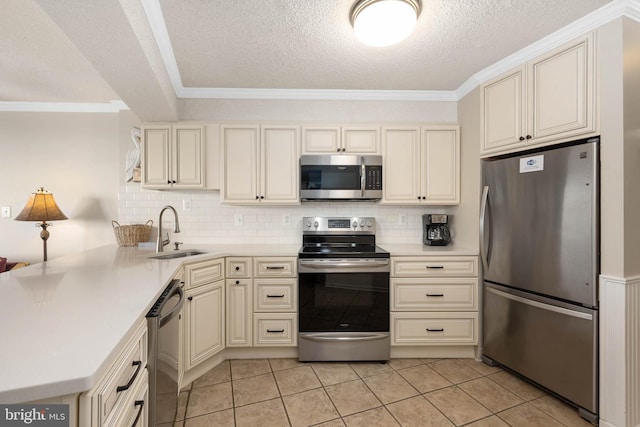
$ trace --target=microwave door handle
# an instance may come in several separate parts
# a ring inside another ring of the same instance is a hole
[[[360,157],[361,161],[361,172],[360,170],[361,176],[361,198],[365,197],[366,177],[366,168],[364,155]]]

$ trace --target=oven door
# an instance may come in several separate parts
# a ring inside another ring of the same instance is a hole
[[[390,357],[389,308],[389,259],[299,259],[299,338],[298,355],[300,361],[387,361]]]

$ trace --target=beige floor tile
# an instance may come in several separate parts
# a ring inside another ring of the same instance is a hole
[[[387,366],[388,365],[395,370],[399,370],[423,364],[422,359],[399,358],[401,359],[392,359],[387,362]]]
[[[403,427],[451,427],[455,425],[449,420],[423,396],[418,396],[387,405],[387,408],[394,417],[400,422]]]
[[[326,386],[353,380],[358,379],[358,376],[348,364],[344,363],[312,363],[311,365],[316,374],[323,385]]]
[[[156,400],[157,410],[156,415],[157,423],[165,423],[172,422],[176,419],[178,419],[176,412],[176,407],[178,395],[171,393],[165,393],[161,394],[158,394]],[[182,419],[184,419],[184,414],[182,414]]]
[[[290,421],[293,427],[297,427],[308,426],[321,423],[339,418],[339,415],[324,389],[317,389],[288,396],[282,398]]]
[[[586,427],[591,426],[591,423],[580,417],[577,409],[568,405],[552,396],[547,395],[529,402],[532,405],[543,412],[558,420],[567,426],[572,427]]]
[[[284,396],[321,387],[322,386],[311,366],[300,366],[294,368],[273,372],[281,394]]]
[[[381,402],[376,397],[369,389],[362,380],[358,380],[331,385],[325,388],[327,393],[342,417],[369,409],[381,406]]]
[[[343,419],[348,427],[395,427],[400,425],[389,413],[384,407],[380,407],[346,417]]]
[[[233,402],[232,395],[231,384],[230,382],[204,387],[192,390],[189,399],[189,404],[187,410],[187,418],[190,418],[231,408],[233,407]]]
[[[496,383],[486,378],[480,378],[457,385],[468,394],[490,410],[495,413],[518,405],[524,403],[524,401],[508,390]]]
[[[213,426],[220,427],[235,427],[234,418],[234,413],[232,408],[225,410],[204,415],[193,418],[190,418],[185,421],[185,427],[209,427]]]
[[[267,426],[272,427],[289,426],[288,418],[282,401],[279,397],[275,399],[256,403],[236,408],[235,413],[236,427],[242,427]]]
[[[444,359],[438,358],[421,358],[423,359],[419,359],[425,364],[429,364],[434,363],[438,361],[442,360]]]
[[[367,385],[371,389],[381,402],[385,404],[397,401],[418,395],[418,391],[396,372],[391,372],[364,378],[363,380]]]
[[[424,364],[404,369],[397,371],[400,375],[421,393],[424,393],[450,386],[452,383],[428,366]]]
[[[479,372],[484,375],[489,375],[495,373],[503,371],[499,366],[490,366],[480,361],[470,358],[464,359],[459,359],[464,363],[468,365]]]
[[[235,380],[263,374],[271,372],[271,368],[268,359],[242,359],[240,360],[231,360],[230,362],[232,378]]]
[[[508,424],[497,416],[494,415],[489,417],[485,418],[467,425],[464,427],[509,427],[509,424]]]
[[[368,363],[370,362],[363,362],[359,363],[351,363],[350,365],[353,370],[362,378],[383,373],[392,371],[392,368],[386,364],[378,362]]]
[[[189,396],[189,391],[182,391],[179,395],[178,405],[177,409],[176,420],[179,421],[184,420],[186,416],[186,413]]]
[[[299,362],[298,359],[288,358],[275,358],[273,359],[269,359],[269,362],[273,371],[274,372],[293,368],[308,365],[303,362]]]
[[[538,427],[542,426],[546,427],[563,426],[560,422],[531,405],[531,404],[526,403],[499,413],[498,416],[512,426],[523,427]]]
[[[272,373],[269,373],[233,381],[233,395],[235,406],[241,406],[280,397],[280,395]]]
[[[318,424],[317,424],[313,427],[345,427],[345,424],[342,419],[335,419],[337,420],[332,420],[324,423]]]
[[[450,420],[457,425],[461,425],[481,419],[491,415],[491,412],[456,386],[452,386],[444,389],[439,390],[426,394],[425,397]]]
[[[229,361],[224,361],[218,365],[207,372],[193,383],[193,387],[197,388],[231,381],[231,377],[230,366]]]
[[[534,400],[547,394],[540,389],[528,383],[512,374],[505,371],[503,371],[488,376],[488,378],[504,387],[526,401]]]
[[[459,359],[445,359],[433,363],[429,365],[431,367],[454,384],[457,384],[477,378],[481,377],[482,374]]]

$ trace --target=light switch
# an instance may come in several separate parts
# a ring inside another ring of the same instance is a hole
[[[2,207],[1,210],[1,214],[2,218],[10,218],[11,216],[11,211],[10,207]]]

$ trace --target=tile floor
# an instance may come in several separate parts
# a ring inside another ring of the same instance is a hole
[[[210,426],[294,426],[364,426],[368,427],[383,426],[475,426],[479,427],[508,426],[588,426],[592,425],[579,417],[576,410],[501,369],[487,366],[472,359],[393,359],[386,364],[376,363],[301,363],[294,359],[228,360],[210,371],[180,395],[180,406],[175,426],[193,427]]]

